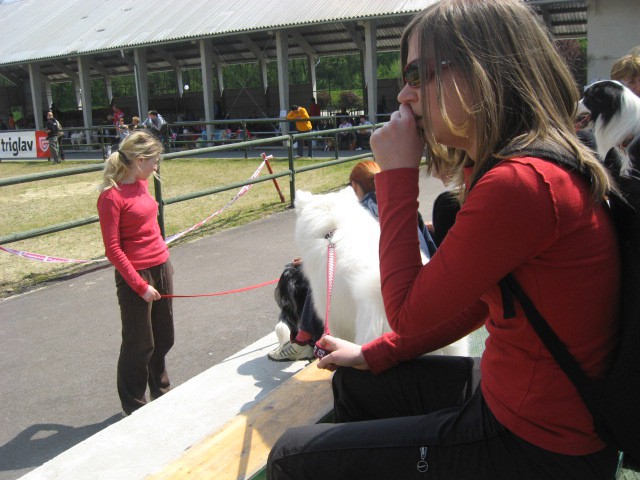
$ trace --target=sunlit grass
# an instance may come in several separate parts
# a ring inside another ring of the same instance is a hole
[[[49,226],[96,215],[97,188],[101,181],[101,172],[90,173],[15,185],[0,188],[0,236]],[[261,158],[244,159],[202,158],[169,160],[161,164],[161,187],[164,199],[247,180],[260,164]],[[269,181],[256,184],[230,207],[193,232],[172,243],[172,247],[288,209],[291,205],[289,177],[285,176],[277,180],[286,203],[281,202],[273,182]],[[65,258],[87,260],[99,260],[105,255],[99,225],[95,224],[3,245],[12,249]],[[50,279],[87,269],[88,265],[47,263],[23,258],[0,251],[0,298],[6,297]],[[228,203],[239,189],[224,192],[166,206],[164,211],[165,231],[168,236],[183,231],[208,217]],[[343,186],[355,161],[315,170],[296,175],[296,188],[317,192],[324,192]],[[0,178],[10,177],[86,165],[89,163],[68,161],[60,166],[46,162],[0,162]],[[289,161],[285,158],[275,158],[270,161],[275,174],[287,170]],[[315,158],[296,161],[296,168],[328,160]],[[154,193],[153,182],[150,180],[150,190]],[[266,167],[261,174],[269,174]]]

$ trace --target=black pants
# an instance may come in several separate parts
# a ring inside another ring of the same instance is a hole
[[[172,306],[172,299],[166,298],[148,303],[136,293],[116,270],[115,272],[117,292],[121,312],[122,328],[122,341],[117,370],[117,387],[123,410],[128,414],[147,404],[145,393],[148,383],[151,399],[157,398],[170,390],[170,383],[165,364],[165,356],[174,344],[174,330]],[[139,271],[140,275],[161,294],[173,294],[173,268],[169,260],[163,264]]]
[[[401,364],[378,376],[350,368],[338,368],[333,379],[335,417],[338,424],[324,424],[288,429],[270,452],[267,469],[267,478],[274,480],[378,479],[383,480],[421,479],[472,480],[560,479],[591,480],[613,479],[617,453],[610,448],[584,457],[556,454],[531,445],[505,429],[495,418],[485,404],[479,385],[479,359],[456,357],[429,356]]]

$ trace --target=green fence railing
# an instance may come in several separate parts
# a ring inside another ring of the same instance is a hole
[[[209,189],[164,199],[162,193],[160,182],[154,178],[155,196],[159,206],[158,222],[163,236],[165,236],[164,223],[164,206],[230,190],[283,177],[289,177],[290,191],[290,203],[292,207],[295,199],[295,178],[297,174],[338,164],[371,157],[371,153],[367,152],[339,159],[338,142],[338,135],[342,133],[375,128],[382,124],[375,125],[358,126],[345,129],[333,129],[300,133],[292,133],[253,140],[228,143],[213,146],[163,154],[162,159],[166,161],[202,154],[218,152],[241,148],[247,150],[255,146],[262,146],[277,143],[287,143],[288,151],[288,169],[283,171],[240,182],[231,183]],[[293,148],[294,143],[300,139],[329,138],[326,136],[333,136],[335,144],[335,159],[313,165],[295,168]],[[98,222],[98,216],[96,215],[27,231],[17,232],[0,237],[0,245],[42,236]],[[84,166],[0,179],[0,187],[7,186],[99,171],[104,168],[104,163]]]

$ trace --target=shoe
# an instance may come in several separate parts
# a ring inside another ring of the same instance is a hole
[[[313,348],[309,345],[302,345],[288,341],[268,354],[268,359],[275,361],[290,361],[311,359],[315,358],[313,354]]]
[[[359,147],[354,150],[360,151],[363,149],[360,147]]]

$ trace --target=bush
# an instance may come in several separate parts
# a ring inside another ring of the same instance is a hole
[[[340,107],[344,107],[348,109],[357,109],[362,108],[363,104],[362,97],[354,92],[350,91],[344,91],[340,93]]]
[[[318,92],[317,95],[317,102],[322,109],[326,108],[331,105],[331,97],[330,92],[326,91],[322,91],[324,92]]]

